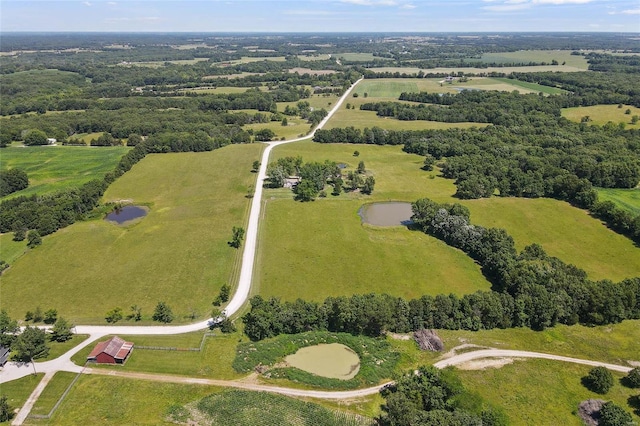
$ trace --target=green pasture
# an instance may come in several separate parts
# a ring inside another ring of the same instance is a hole
[[[55,359],[59,357],[81,343],[89,336],[87,335],[73,335],[69,341],[63,342],[52,341],[47,343],[50,349],[47,357],[36,360],[36,362],[43,362]],[[23,318],[17,318],[19,320]]]
[[[43,372],[35,375],[31,374],[19,379],[4,383],[0,387],[0,396],[7,396],[7,402],[11,408],[16,409],[21,408],[35,388],[42,379],[44,375]],[[10,424],[10,422],[0,422],[0,424]],[[26,366],[25,368],[30,368],[30,366]]]
[[[83,375],[74,386],[61,405],[47,424],[54,425],[67,425],[71,424],[94,425],[170,424],[166,416],[176,407],[198,400],[215,392],[220,392],[220,388],[202,385],[175,384],[123,378],[87,375]]]
[[[298,136],[307,134],[311,128],[310,124],[305,120],[298,117],[293,117],[287,116],[287,126],[283,126],[280,121],[274,121],[266,123],[257,123],[244,125],[242,129],[249,130],[256,132],[263,129],[270,129],[277,135],[273,140],[286,139],[290,139],[298,137]]]
[[[597,188],[599,201],[612,201],[619,207],[624,209],[635,215],[640,214],[640,188],[627,189],[611,188]]]
[[[338,99],[339,97],[335,95],[326,96],[324,95],[311,95],[311,97],[306,99],[301,99],[300,101],[288,102],[277,102],[277,110],[281,112],[286,108],[286,106],[296,107],[298,102],[308,102],[311,108],[315,109],[319,109],[323,108],[328,111],[332,108],[334,104]]]
[[[166,64],[177,65],[192,65],[198,63],[198,62],[209,61],[209,58],[193,58],[195,59],[180,60],[158,61],[151,61],[129,62],[124,62],[117,65],[120,66],[134,66],[154,68],[158,68],[168,65]]]
[[[489,403],[503,408],[512,425],[571,425],[579,426],[583,424],[575,413],[580,402],[589,399],[599,399],[610,400],[622,407],[629,413],[633,413],[633,409],[628,402],[629,397],[638,394],[633,390],[622,386],[618,380],[625,375],[614,372],[615,386],[605,395],[597,394],[585,388],[581,383],[581,378],[587,375],[591,367],[548,360],[529,359],[516,361],[500,368],[489,368],[471,371],[458,369],[457,372],[467,390],[479,393]],[[634,415],[634,422],[640,421],[640,417]]]
[[[590,120],[588,123],[602,125],[612,121],[614,124],[624,123],[626,128],[635,129],[640,129],[640,120],[634,125],[631,121],[633,116],[640,116],[640,108],[623,104],[621,108],[617,105],[593,105],[595,106],[566,108],[562,109],[562,116],[568,119],[577,122],[581,122],[582,118],[588,116]],[[628,110],[632,111],[629,115],[624,113]]]
[[[544,198],[532,199],[495,197],[489,199],[467,200],[461,202],[470,209],[472,223],[490,227],[504,228],[514,238],[516,246],[519,250],[532,243],[540,243],[547,253],[585,270],[591,279],[610,279],[616,281],[640,275],[640,249],[629,239],[609,229],[598,220],[593,218],[584,210],[576,208],[565,202]]]
[[[465,74],[478,74],[487,75],[491,73],[495,73],[510,74],[516,72],[573,72],[586,71],[586,69],[579,67],[567,65],[560,65],[556,66],[548,65],[540,65],[536,66],[524,66],[502,67],[488,67],[484,68],[472,67],[443,67],[429,68],[407,67],[373,67],[368,69],[374,72],[389,72],[394,73],[396,72],[410,74],[417,74],[420,70],[426,74],[433,73],[445,73],[455,75],[461,72]]]
[[[10,265],[19,257],[23,255],[28,249],[26,240],[19,242],[13,241],[13,233],[5,233],[0,235],[0,260],[4,260],[6,262]]]
[[[412,202],[431,191],[445,197],[452,193],[452,183],[420,169],[422,157],[401,152],[401,147],[337,144],[323,145],[310,142],[299,142],[275,148],[272,161],[279,157],[302,155],[304,162],[329,160],[350,165],[344,172],[355,169],[359,161],[364,161],[367,169],[376,178],[376,188],[371,196],[344,193],[337,197],[332,196],[307,203],[294,202],[290,191],[266,190],[264,196],[266,201],[264,221],[261,228],[256,276],[256,291],[266,297],[277,296],[287,300],[303,299],[322,300],[328,296],[375,292],[408,297],[418,297],[423,294],[455,293],[459,295],[490,287],[477,265],[463,253],[426,234],[409,230],[402,226],[383,228],[361,224],[357,211],[366,202],[396,200]],[[354,150],[360,151],[360,157],[353,157]]]
[[[99,219],[75,224],[44,238],[42,246],[21,257],[2,275],[2,306],[14,317],[20,317],[35,306],[55,307],[60,315],[77,324],[104,323],[105,312],[120,306],[127,315],[130,306],[136,304],[142,308],[143,321],[149,321],[157,301],[166,301],[172,309],[178,323],[209,316],[212,301],[224,283],[235,285],[239,252],[228,246],[233,226],[244,226],[248,209],[247,188],[255,182],[255,175],[250,172],[252,162],[258,158],[262,145],[251,145],[234,145],[210,152],[196,153],[153,154],[148,156],[110,186],[102,200],[106,202],[126,199],[150,207],[149,215],[132,225],[120,226]]]
[[[115,368],[120,371],[141,372],[161,374],[170,374],[195,377],[203,377],[229,380],[241,378],[247,374],[237,373],[232,367],[232,363],[236,355],[236,347],[239,341],[247,341],[247,337],[238,333],[228,334],[222,334],[216,329],[215,335],[206,337],[202,351],[172,350],[157,350],[138,348],[134,346],[134,350],[124,366],[92,365],[90,367],[104,369]],[[131,341],[137,346],[171,347],[176,348],[200,348],[204,331],[181,335],[169,336],[119,336],[127,341]],[[76,364],[83,365],[88,355],[95,345],[93,344],[82,350],[72,358]]]
[[[522,51],[487,53],[483,54],[481,58],[482,62],[506,63],[523,62],[521,63],[535,62],[542,63],[542,62],[551,63],[554,59],[560,64],[565,63],[565,66],[575,67],[584,70],[588,70],[588,63],[586,58],[581,55],[571,55],[572,50],[520,50]]]
[[[310,61],[327,60],[331,58],[332,56],[328,54],[308,54],[306,55],[297,55],[297,58],[302,61]]]
[[[226,66],[233,65],[250,63],[254,62],[271,61],[279,62],[283,62],[287,59],[283,56],[266,56],[262,57],[242,57],[238,60],[225,61],[221,62],[213,62],[210,66]]]
[[[82,147],[60,146],[45,146],[41,147],[9,147],[2,150],[1,155],[1,166],[3,170],[17,168],[24,170],[27,174],[29,179],[29,187],[9,195],[4,199],[22,195],[43,194],[72,187],[76,187],[93,179],[102,179],[106,173],[113,170],[120,159],[130,148],[126,147]]]
[[[384,60],[391,60],[390,58],[376,57],[372,53],[352,52],[347,52],[345,53],[340,53],[332,54],[333,58],[343,59],[347,61],[363,61]]]
[[[200,87],[185,89],[180,89],[179,92],[194,92],[200,94],[227,94],[244,93],[251,88],[247,87],[232,87],[234,86],[226,87],[206,87]],[[260,90],[265,91],[269,89],[264,86],[258,86]]]

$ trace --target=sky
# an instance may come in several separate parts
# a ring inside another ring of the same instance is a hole
[[[446,32],[518,32],[522,31],[543,32],[570,31],[601,32],[640,32],[640,0],[278,0],[203,0],[195,1],[119,0],[113,1],[91,0],[84,1],[70,0],[54,1],[0,0],[0,31],[113,32]]]

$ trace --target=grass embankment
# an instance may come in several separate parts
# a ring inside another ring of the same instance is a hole
[[[578,426],[584,424],[575,413],[580,402],[589,399],[598,399],[611,400],[631,414],[633,411],[627,400],[638,392],[622,386],[618,380],[625,375],[614,372],[615,386],[605,395],[600,395],[590,391],[581,384],[581,378],[587,375],[591,367],[545,360],[516,361],[499,369],[489,368],[484,370],[470,371],[458,370],[458,374],[467,389],[481,394],[483,398],[494,405],[502,407],[509,418],[512,425],[551,424],[573,425]],[[640,421],[640,417],[634,415],[634,422]]]
[[[627,129],[640,129],[640,120],[633,125],[632,120],[632,116],[640,116],[640,108],[623,104],[621,108],[617,105],[594,105],[594,106],[563,108],[561,112],[562,116],[572,121],[579,122],[585,117],[589,117],[588,124],[604,125],[610,121],[616,124],[623,123]],[[630,110],[630,114],[626,114],[626,110]]]
[[[367,169],[376,178],[376,188],[371,196],[348,193],[304,203],[293,201],[290,190],[266,190],[264,196],[267,201],[259,246],[255,291],[266,297],[277,296],[287,300],[301,298],[320,301],[326,297],[371,292],[391,294],[411,298],[424,294],[455,293],[459,295],[490,287],[475,263],[463,253],[424,233],[410,231],[402,226],[382,228],[362,224],[357,212],[364,203],[389,200],[414,201],[430,192],[446,197],[454,191],[452,182],[432,177],[435,173],[421,171],[422,157],[401,152],[401,147],[358,145],[323,145],[310,142],[300,142],[279,147],[274,150],[272,160],[279,157],[301,155],[305,162],[330,160],[350,165],[344,172],[355,169],[359,161],[364,161]],[[360,151],[360,157],[352,156],[355,149]]]
[[[13,241],[13,233],[6,233],[4,234],[0,234],[0,260],[4,260],[6,262],[10,265],[19,257],[28,251],[27,245],[27,239],[19,242]]]
[[[249,342],[238,345],[236,356],[233,362],[233,366],[236,371],[245,373],[254,371],[255,367],[261,365],[272,367],[283,361],[285,356],[294,354],[299,348],[329,343],[340,343],[355,351],[360,359],[360,367],[358,373],[353,379],[345,380],[335,379],[318,376],[292,367],[277,367],[271,369],[263,376],[270,379],[286,379],[294,383],[329,389],[349,389],[373,385],[391,377],[396,365],[399,355],[392,348],[386,339],[375,339],[363,336],[355,336],[345,333],[317,332],[310,332],[293,335],[283,335],[257,342]]]
[[[29,187],[21,191],[16,192],[0,200],[22,195],[43,194],[72,187],[76,187],[93,179],[102,179],[105,173],[112,171],[122,156],[131,148],[127,147],[81,147],[59,146],[46,146],[42,147],[9,147],[2,150],[2,170],[17,168],[25,171],[29,179]]]
[[[250,173],[252,161],[260,157],[261,145],[234,145],[210,152],[149,155],[129,172],[113,183],[104,196],[104,201],[127,199],[150,207],[149,215],[130,226],[118,226],[102,220],[80,222],[44,238],[41,246],[18,259],[2,276],[2,308],[6,308],[12,317],[22,317],[26,311],[41,305],[42,309],[56,308],[60,315],[76,324],[103,323],[106,312],[120,306],[126,315],[130,306],[135,304],[141,307],[144,320],[149,320],[158,301],[166,301],[176,316],[175,322],[192,321],[191,315],[201,319],[209,314],[212,302],[224,282],[233,284],[238,251],[228,246],[232,227],[244,225],[249,202],[245,197],[248,186],[255,183],[255,174]]]
[[[318,404],[304,401],[280,395],[261,392],[253,392],[237,390],[231,390],[206,397],[189,407],[176,408],[171,417],[177,421],[185,422],[188,418],[195,419],[204,416],[209,424],[250,425],[275,425],[286,426],[309,425],[344,426],[373,425],[373,419],[341,411],[330,410]],[[191,415],[195,410],[195,416]]]
[[[177,348],[182,349],[200,347],[205,331],[177,335],[157,336],[119,336],[134,343],[134,352],[123,366],[114,366],[91,364],[91,368],[114,368],[118,370],[164,374],[170,374],[221,379],[237,379],[244,375],[236,372],[231,366],[236,354],[236,347],[239,341],[248,341],[246,337],[238,333],[226,335],[221,335],[219,331],[215,331],[216,335],[206,337],[201,351],[173,350],[155,350],[139,348],[135,346],[145,346]],[[72,360],[79,365],[83,365],[88,355],[95,345],[93,343],[73,356]]]
[[[600,201],[612,201],[619,207],[625,209],[635,215],[640,214],[640,188],[626,189],[604,188],[598,188],[598,196]]]

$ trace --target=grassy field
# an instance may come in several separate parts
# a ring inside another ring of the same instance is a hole
[[[600,201],[612,201],[619,207],[627,210],[633,214],[636,215],[640,214],[640,188],[628,189],[604,188],[598,188],[598,197]]]
[[[59,342],[53,341],[47,343],[50,348],[49,355],[45,358],[41,358],[35,361],[38,362],[43,362],[55,359],[62,355],[85,340],[89,335],[73,335],[69,341],[63,342]]]
[[[302,134],[303,135],[309,133],[311,126],[307,121],[298,117],[287,117],[288,126],[282,126],[281,121],[276,121],[265,123],[257,123],[245,125],[244,124],[243,129],[248,130],[250,129],[256,132],[263,129],[271,129],[276,135],[275,139],[289,139],[297,137]]]
[[[392,60],[389,58],[377,57],[370,53],[346,52],[348,53],[340,53],[332,54],[332,57],[346,60],[347,61],[361,61],[384,60]]]
[[[342,194],[338,197],[331,196],[308,203],[294,202],[288,190],[269,190],[265,192],[266,205],[259,246],[255,291],[265,296],[277,296],[287,300],[299,298],[321,300],[328,296],[373,292],[384,292],[405,297],[452,292],[458,295],[490,287],[476,265],[462,253],[425,234],[410,231],[403,227],[380,228],[361,224],[357,212],[362,204],[373,201],[402,200],[411,202],[424,196],[439,202],[456,202],[454,181],[436,177],[437,173],[420,171],[421,157],[403,153],[400,147],[332,144],[325,145],[308,142],[300,142],[275,148],[273,158],[301,155],[304,161],[322,161],[326,159],[347,164],[352,170],[361,159],[376,178],[376,188],[372,196]],[[471,211],[472,222],[480,225],[505,228],[514,238],[518,249],[535,242],[541,244],[549,254],[586,270],[590,278],[619,280],[640,274],[640,250],[628,239],[611,231],[584,211],[557,200],[540,199],[492,198],[488,199],[462,201]],[[354,149],[361,151],[358,159],[352,156]]]
[[[71,424],[94,425],[171,424],[166,419],[171,409],[200,399],[215,392],[220,392],[219,388],[208,386],[173,384],[111,377],[83,375],[74,386],[52,418],[46,424],[55,425],[67,425]]]
[[[247,341],[247,337],[238,333],[225,335],[216,330],[216,335],[207,337],[202,351],[155,350],[136,348],[124,366],[115,366],[118,370],[166,374],[170,374],[221,379],[235,379],[245,376],[246,374],[237,373],[232,367],[233,360],[236,355],[236,347],[239,341]],[[153,346],[187,348],[200,347],[204,332],[196,332],[182,335],[170,336],[119,336],[139,346]],[[73,356],[73,361],[79,365],[83,365],[88,355],[95,345],[91,345]],[[110,366],[92,365],[91,368],[115,368]]]
[[[606,395],[600,395],[590,391],[581,384],[581,377],[588,375],[590,367],[544,360],[516,361],[499,369],[489,368],[484,370],[468,371],[458,370],[458,374],[467,389],[479,393],[488,402],[503,408],[512,425],[572,425],[579,426],[583,424],[579,417],[574,414],[580,402],[589,399],[598,399],[611,400],[631,413],[632,409],[628,404],[628,398],[638,392],[619,385],[619,379],[624,376],[620,373],[613,373],[616,383]],[[640,417],[634,415],[634,422],[640,421]]]
[[[46,146],[42,147],[9,147],[2,150],[2,169],[20,168],[27,173],[30,184],[27,189],[14,193],[2,199],[21,195],[42,194],[71,187],[75,187],[94,179],[102,179],[104,174],[112,170],[121,158],[130,148],[126,147],[89,147]]]
[[[134,62],[124,62],[117,65],[120,66],[134,66],[154,68],[159,68],[165,66],[166,64],[181,65],[192,65],[196,63],[205,61],[209,61],[209,58],[195,58],[193,59],[178,60],[160,61],[156,61]]]
[[[535,83],[520,81],[515,79],[501,78],[495,78],[492,80],[496,80],[516,87],[523,94],[522,88],[531,92],[536,93],[540,92],[551,95],[556,94],[560,94],[566,92],[562,89],[542,85]],[[528,93],[526,91],[523,93]]]
[[[589,116],[591,124],[603,125],[610,121],[614,123],[624,123],[626,128],[635,129],[640,129],[640,121],[635,124],[631,124],[631,120],[634,115],[640,116],[640,108],[632,106],[625,105],[621,108],[616,105],[593,105],[595,106],[567,108],[562,109],[562,116],[568,119],[579,123],[584,116]],[[631,114],[625,114],[625,110],[630,110]]]
[[[268,190],[264,193],[267,201],[259,246],[256,291],[265,296],[278,296],[291,301],[299,297],[320,301],[328,296],[347,295],[357,293],[382,292],[409,297],[446,292],[461,294],[489,288],[477,265],[461,252],[426,234],[410,231],[403,227],[380,228],[362,224],[356,212],[365,202],[393,200],[415,201],[429,190],[446,196],[452,192],[451,183],[443,179],[430,179],[431,174],[420,170],[421,157],[403,153],[399,147],[386,146],[322,145],[309,142],[300,142],[275,148],[273,158],[301,155],[304,161],[322,161],[326,159],[347,164],[353,170],[361,159],[376,178],[376,188],[372,196],[345,194],[308,203],[293,202],[290,191]],[[357,149],[362,154],[357,158],[353,157],[352,152]]]
[[[312,61],[323,60],[327,60],[331,58],[331,55],[327,54],[310,54],[306,55],[297,55],[298,59],[302,61]]]
[[[44,374],[41,373],[36,375],[31,374],[20,379],[5,383],[0,386],[0,396],[7,396],[7,401],[10,407],[14,409],[20,408],[26,401],[37,385],[43,378]],[[11,422],[0,422],[0,425],[9,424]]]
[[[563,65],[553,66],[549,65],[541,66],[500,67],[488,67],[484,68],[468,67],[446,67],[428,68],[406,67],[384,67],[368,68],[374,72],[396,72],[410,74],[416,74],[421,70],[426,73],[441,73],[456,74],[460,72],[467,74],[482,74],[499,73],[510,74],[514,72],[571,72],[586,71],[584,68],[567,65]]]
[[[4,260],[6,262],[10,265],[12,265],[14,261],[25,253],[28,249],[26,240],[19,242],[13,241],[13,233],[7,233],[3,234],[0,234],[0,260]]]
[[[554,59],[560,64],[565,63],[565,65],[577,68],[584,70],[588,70],[588,63],[585,57],[581,55],[571,55],[571,50],[521,50],[523,51],[510,52],[488,53],[483,54],[481,60],[483,62],[507,63],[522,62],[522,63],[535,62],[541,63],[542,62],[551,63]]]
[[[461,202],[471,210],[471,222],[489,227],[504,228],[514,239],[519,250],[532,243],[540,243],[547,253],[585,270],[591,279],[604,279],[619,280],[640,275],[640,249],[629,239],[610,230],[598,220],[591,217],[586,211],[573,207],[565,202],[550,199],[496,198],[489,199],[467,200]]]
[[[141,306],[144,319],[149,320],[157,301],[166,301],[173,310],[177,322],[191,321],[190,313],[201,319],[209,314],[211,302],[224,282],[233,284],[238,252],[228,246],[232,227],[244,225],[249,201],[245,196],[248,186],[255,183],[255,175],[250,172],[252,162],[259,157],[262,145],[234,145],[210,152],[149,155],[109,188],[104,197],[105,201],[128,199],[150,206],[150,213],[142,220],[133,225],[122,227],[100,220],[77,223],[43,239],[43,245],[18,259],[2,276],[2,305],[13,317],[20,317],[37,306],[56,308],[60,315],[77,324],[104,323],[105,312],[119,306],[127,313],[131,304]],[[52,259],[62,260],[52,267]]]

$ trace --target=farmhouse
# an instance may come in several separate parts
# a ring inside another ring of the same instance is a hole
[[[101,364],[124,364],[128,357],[132,351],[134,346],[132,342],[126,342],[122,339],[116,336],[115,336],[104,342],[99,342],[92,351],[87,358],[87,360]]]

